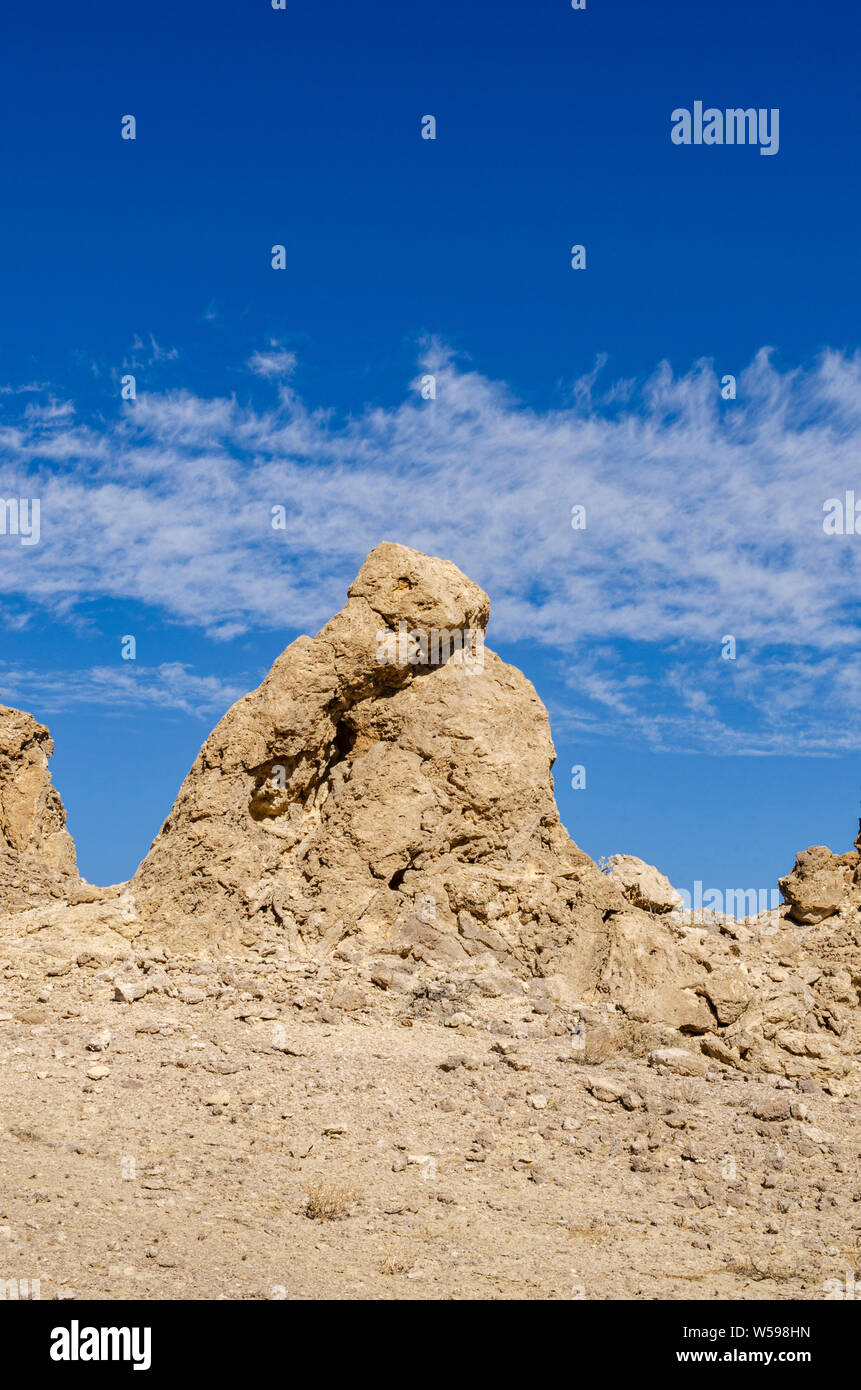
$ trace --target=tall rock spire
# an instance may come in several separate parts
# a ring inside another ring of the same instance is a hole
[[[487,595],[450,563],[386,542],[373,549],[350,588],[346,605],[314,638],[299,637],[277,660],[260,687],[232,706],[204,745],[133,884],[141,913],[219,938],[244,929],[259,914],[282,921],[288,938],[299,952],[334,946],[350,933],[371,942],[388,938],[412,920],[448,935],[451,952],[467,952],[470,933],[481,932],[500,954],[524,959],[561,946],[587,878],[592,886],[583,913],[593,929],[602,921],[595,904],[619,893],[570,839],[559,821],[551,775],[554,753],[546,711],[528,680],[483,645],[490,607]]]

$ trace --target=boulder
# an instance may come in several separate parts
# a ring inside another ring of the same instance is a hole
[[[790,874],[779,880],[779,887],[788,905],[788,915],[795,922],[804,925],[817,923],[835,914],[849,897],[859,858],[858,852],[836,857],[826,846],[812,846],[796,856],[795,866]]]
[[[693,1053],[681,1048],[660,1048],[649,1053],[648,1060],[650,1065],[659,1069],[683,1076],[705,1076],[709,1069],[709,1064],[706,1058],[700,1053]]]
[[[753,994],[753,986],[744,972],[738,966],[728,966],[715,969],[709,973],[698,990],[711,1004],[719,1024],[726,1026],[734,1023],[744,1013]]]
[[[648,912],[655,913],[670,912],[683,905],[683,898],[666,877],[655,867],[634,856],[617,854],[610,860],[612,877],[618,881],[625,895],[632,904]]]
[[[697,992],[703,980],[705,968],[685,945],[674,938],[661,918],[650,918],[631,909],[608,917],[602,940],[602,958],[595,974],[595,989],[634,1020],[645,1023],[661,1023],[691,1033],[704,1033],[713,1029],[714,1017],[707,1003]]]

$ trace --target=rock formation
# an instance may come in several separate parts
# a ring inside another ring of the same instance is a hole
[[[28,714],[5,706],[0,706],[0,849],[37,856],[48,866],[63,872],[74,873],[76,868],[74,844],[66,828],[66,815],[61,799],[52,785],[48,766],[54,747],[48,729]]]
[[[25,902],[35,894],[52,892],[68,876],[77,877],[74,843],[66,827],[66,815],[61,799],[50,780],[49,762],[54,750],[49,731],[29,714],[6,706],[0,706],[0,904]]]
[[[653,913],[665,913],[681,907],[684,899],[673,887],[668,878],[654,867],[631,855],[615,854],[610,861],[610,870],[614,879],[618,881],[627,898],[636,906]]]
[[[782,884],[787,903],[780,911],[742,922],[712,914],[703,922],[678,911],[680,896],[660,871],[629,855],[616,855],[603,871],[569,838],[556,809],[551,772],[554,754],[546,711],[529,681],[484,645],[489,599],[453,565],[391,543],[370,553],[339,612],[314,638],[300,637],[282,653],[260,686],[231,707],[202,748],[167,820],[131,883],[98,890],[78,879],[62,806],[49,781],[50,737],[31,717],[9,709],[0,714],[0,932],[20,955],[33,947],[65,957],[82,939],[121,960],[134,942],[116,997],[133,1002],[154,990],[174,990],[160,963],[187,955],[198,962],[244,954],[270,963],[274,976],[297,970],[342,981],[330,1000],[333,1010],[368,1007],[368,988],[407,994],[417,1017],[437,989],[484,998],[537,998],[556,1032],[601,1034],[612,1020],[661,1048],[680,1040],[719,1067],[843,1085],[857,1083],[861,981],[861,840],[844,856],[818,846],[803,852]]]
[[[350,935],[367,945],[402,936],[461,960],[481,951],[534,968],[574,971],[603,952],[603,914],[627,905],[621,892],[571,840],[559,821],[551,775],[554,753],[546,711],[526,678],[483,645],[490,600],[453,565],[390,543],[372,551],[350,588],[346,605],[314,638],[300,637],[281,655],[260,687],[231,707],[204,745],[161,832],[132,883],[138,910],[165,931],[222,941],[274,920],[295,953],[326,952]]]
[[[812,846],[797,855],[795,865],[791,873],[778,882],[788,906],[788,915],[794,921],[803,925],[815,924],[832,916],[845,904],[861,905],[861,830],[855,842],[856,849],[842,855],[834,855],[826,846]]]
[[[301,637],[280,656],[261,686],[231,708],[202,748],[168,819],[131,885],[146,937],[192,949],[258,944],[263,936],[284,960],[323,959],[348,945],[363,958],[386,951],[463,970],[499,969],[522,980],[542,976],[561,1005],[618,1010],[634,1023],[686,1032],[724,1065],[808,1074],[824,1063],[834,1069],[834,1021],[841,1010],[826,966],[819,995],[808,971],[775,984],[774,960],[805,960],[792,920],[700,925],[673,911],[681,899],[662,873],[632,856],[615,856],[606,874],[571,840],[559,820],[551,777],[554,754],[546,711],[526,678],[473,638],[489,621],[489,598],[451,564],[390,543],[373,550],[350,589],[346,605],[314,638]],[[795,879],[828,911],[850,894],[857,854],[821,862],[811,850],[787,885],[788,913],[795,913]],[[838,997],[851,983],[857,942],[853,923],[836,971]],[[809,906],[803,921],[820,920]]]

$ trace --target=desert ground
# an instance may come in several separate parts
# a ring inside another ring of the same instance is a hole
[[[268,954],[223,963],[123,952],[115,960],[106,946],[55,959],[44,975],[4,951],[0,1021],[2,1116],[0,1131],[0,1257],[4,1278],[40,1280],[40,1297],[68,1299],[821,1299],[861,1263],[861,1118],[859,1102],[823,1085],[728,1069],[682,1047],[663,1066],[649,1063],[662,1038],[609,1012],[581,1035],[573,1018],[534,984],[508,992],[510,982],[381,958],[357,972],[349,960],[297,967]],[[116,981],[139,978],[157,987],[136,1000],[115,999]]]

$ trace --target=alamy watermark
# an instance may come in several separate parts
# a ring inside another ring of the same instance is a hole
[[[712,916],[743,920],[747,918],[767,918],[762,931],[769,932],[778,930],[780,923],[779,909],[783,899],[777,888],[721,889],[712,888],[704,889],[703,881],[695,880],[692,894],[684,889],[676,889],[683,901],[675,907],[669,916],[676,921],[703,922]]]
[[[861,1276],[855,1271],[847,1271],[844,1279],[833,1278],[824,1281],[823,1292],[826,1300],[861,1301]]]
[[[37,545],[40,538],[40,499],[12,498],[7,500],[0,498],[0,535],[19,536],[22,545]]]
[[[40,1286],[40,1278],[8,1279],[0,1278],[0,1301],[41,1301]]]
[[[760,155],[776,155],[779,150],[779,108],[730,108],[723,110],[713,107],[705,108],[701,100],[693,102],[693,110],[677,107],[671,114],[671,141],[677,145],[759,145]]]
[[[825,535],[850,535],[861,534],[861,497],[856,502],[856,494],[854,490],[847,490],[842,498],[829,498],[821,505],[824,515],[822,525]]]
[[[151,1350],[152,1332],[151,1327],[123,1326],[82,1326],[78,1319],[73,1319],[69,1326],[56,1326],[51,1333],[50,1359],[57,1362],[93,1361],[98,1362],[130,1362],[134,1371],[149,1370],[152,1362]]]

